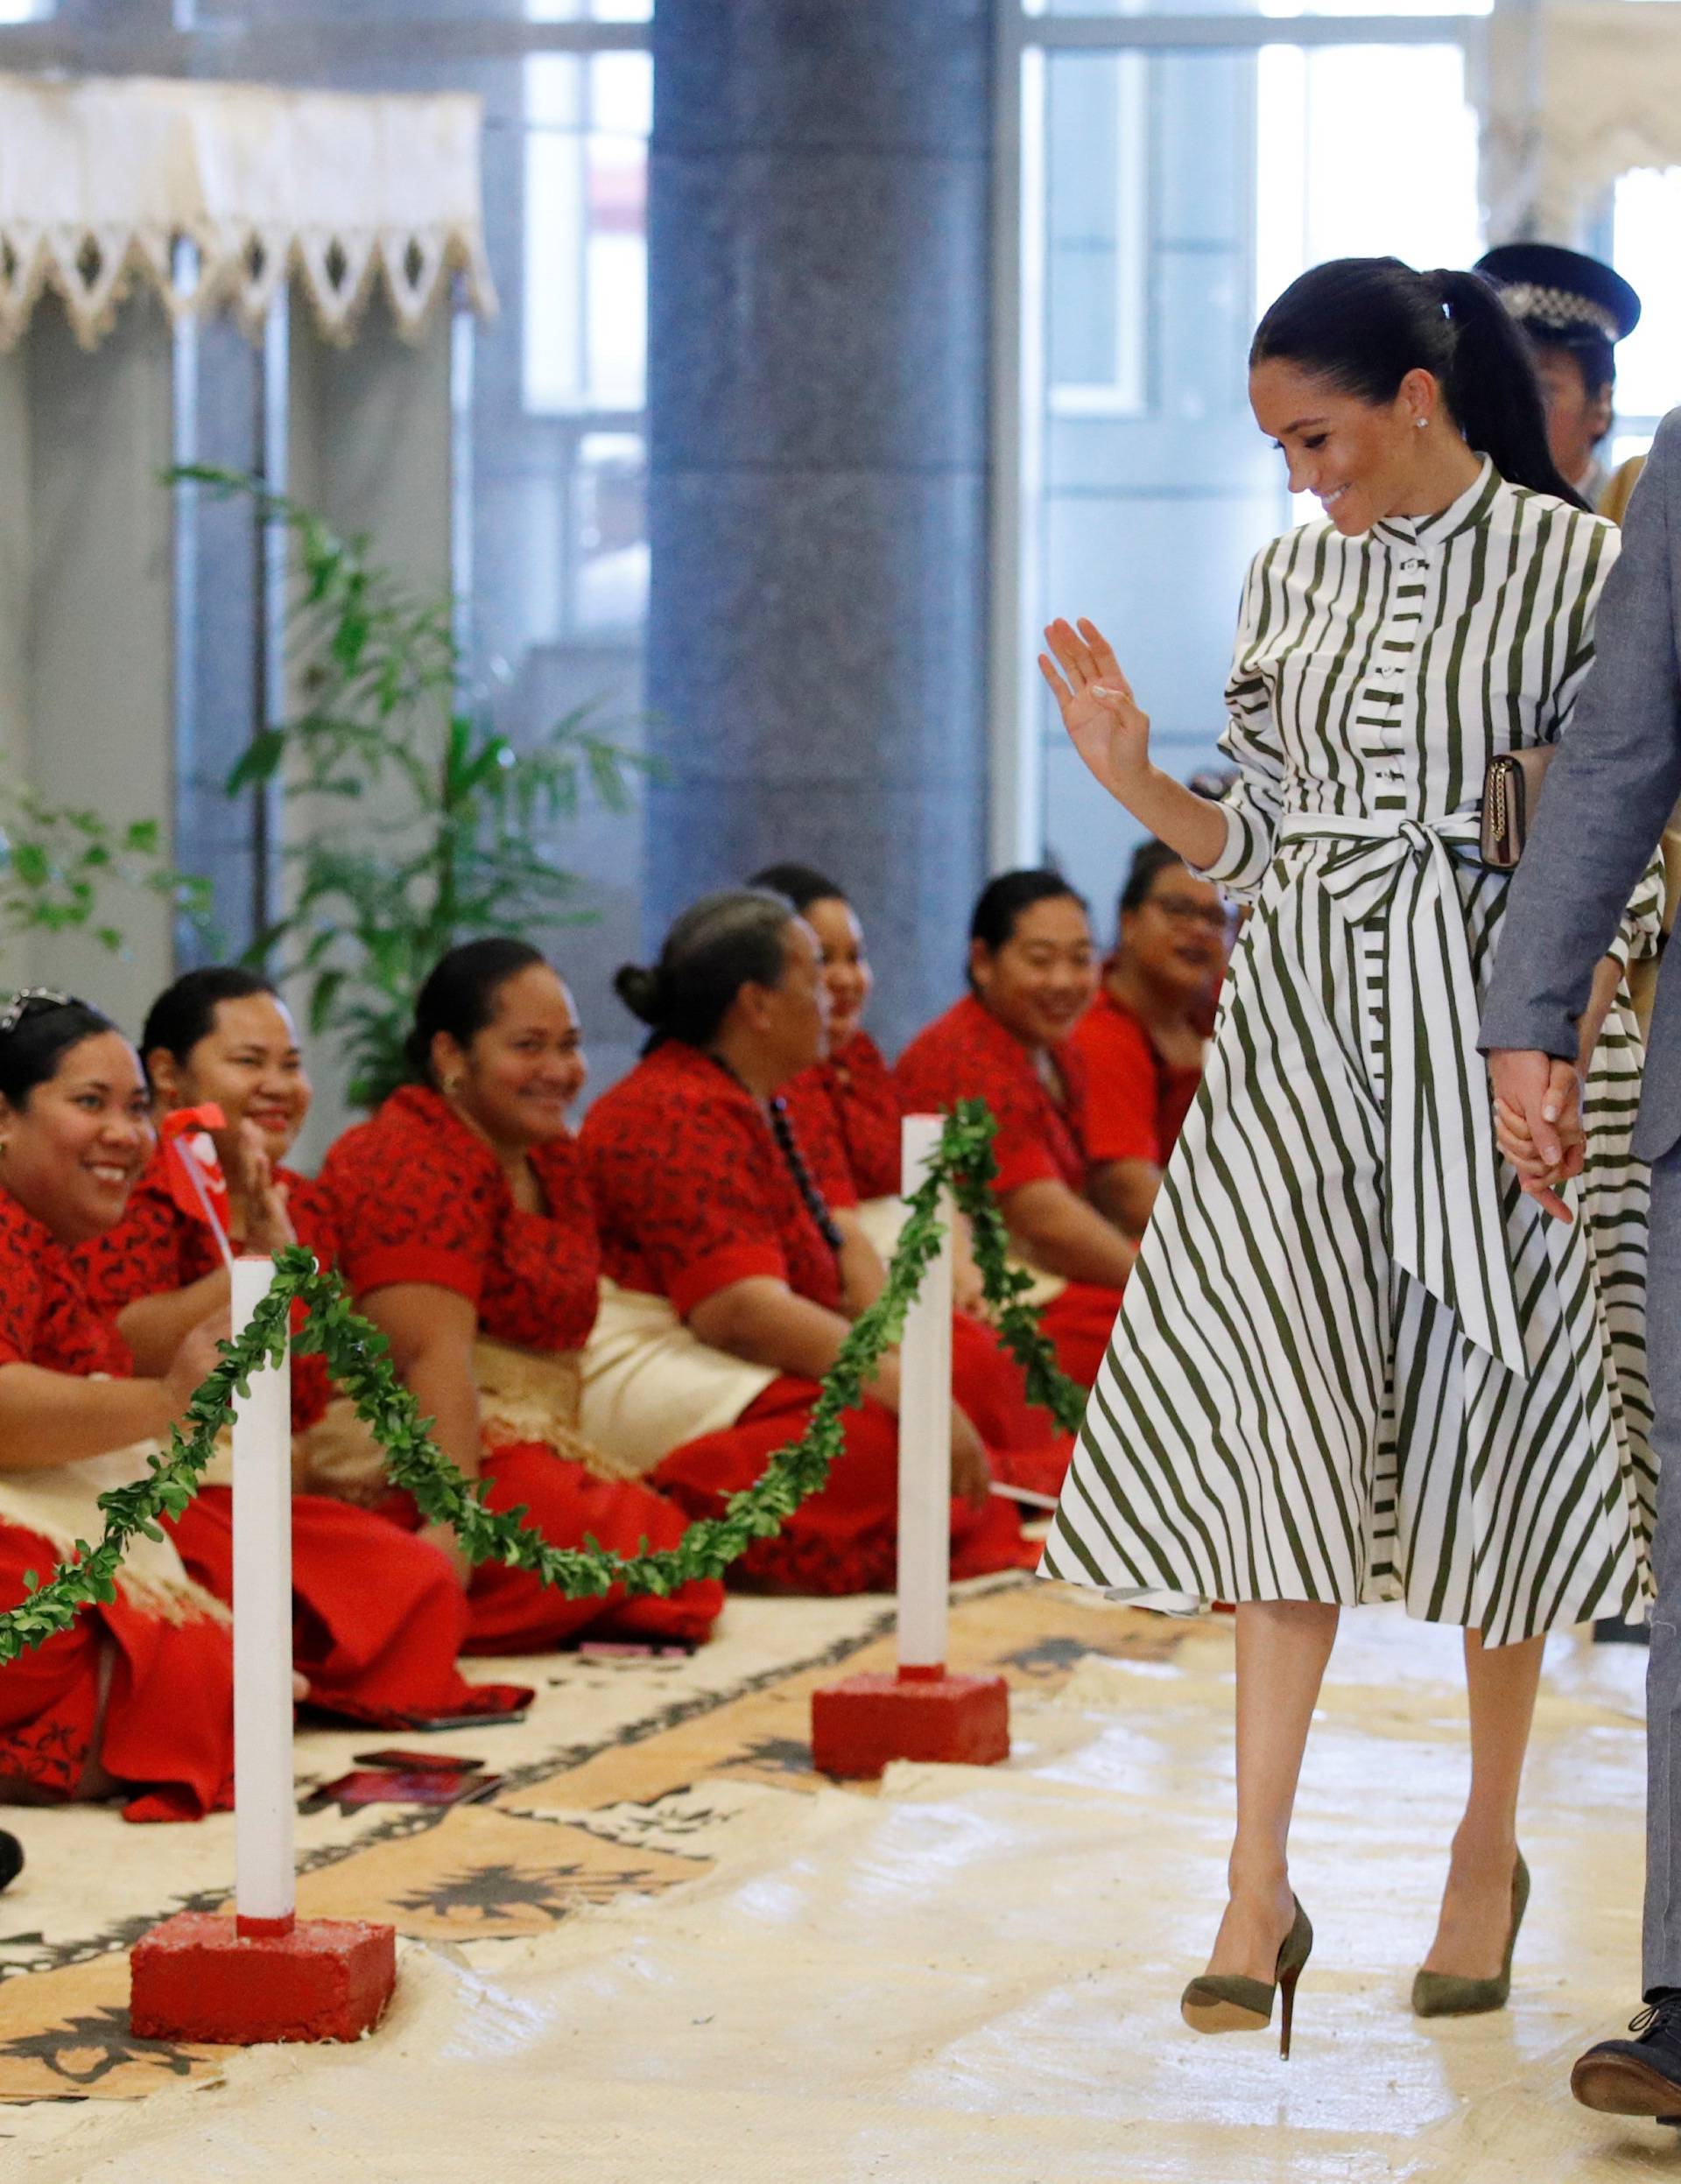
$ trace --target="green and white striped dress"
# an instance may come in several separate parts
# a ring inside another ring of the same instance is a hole
[[[1228,845],[1209,874],[1249,902],[1202,1089],[1170,1164],[1048,1538],[1042,1572],[1169,1609],[1219,1600],[1404,1601],[1411,1613],[1509,1640],[1594,1616],[1635,1612],[1645,1596],[1653,1479],[1642,1326],[1648,1176],[1628,1155],[1642,1053],[1625,988],[1607,1022],[1588,1087],[1589,1156],[1569,1227],[1541,1214],[1500,1163],[1476,1028],[1509,886],[1475,860],[1476,809],[1488,759],[1563,732],[1591,660],[1596,600],[1618,545],[1611,525],[1502,481],[1487,464],[1474,487],[1438,516],[1388,521],[1354,540],[1318,522],[1277,538],[1255,559],[1245,591],[1222,746],[1241,774],[1227,801]],[[1663,886],[1656,860],[1618,938],[1623,959],[1656,945]]]

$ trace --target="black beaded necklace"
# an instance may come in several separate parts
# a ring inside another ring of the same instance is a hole
[[[784,1097],[773,1094],[767,1102],[770,1129],[806,1208],[828,1247],[838,1256],[843,1246],[843,1239],[828,1205],[811,1174],[798,1142]],[[707,1057],[758,1106],[759,1098],[728,1061],[714,1051]]]

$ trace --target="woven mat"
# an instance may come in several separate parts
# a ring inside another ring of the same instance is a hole
[[[299,1815],[300,1914],[385,1921],[409,1939],[446,1942],[531,1936],[622,1896],[655,1894],[704,1875],[741,1815],[741,1784],[808,1795],[819,1788],[808,1745],[811,1691],[836,1675],[891,1665],[891,1609],[879,1598],[829,1602],[731,1599],[721,1636],[686,1661],[607,1661],[575,1655],[467,1664],[468,1673],[537,1684],[540,1696],[525,1723],[429,1738],[426,1747],[473,1754],[505,1775],[496,1800],[439,1814],[394,1806]],[[221,1815],[193,1827],[130,1828],[111,1810],[83,1808],[7,1815],[26,1847],[25,1876],[0,1899],[0,2102],[142,2098],[160,2085],[215,2073],[222,2051],[133,2040],[126,2026],[126,1950],[140,1933],[179,1909],[213,1909],[228,1901],[232,1871],[232,1820]],[[1055,1689],[1091,1650],[1164,1661],[1182,1640],[1185,1628],[1124,1610],[1094,1610],[1065,1590],[1013,1577],[974,1589],[953,1610],[953,1666],[1003,1672],[1016,1686]],[[415,1738],[315,1731],[297,1740],[299,1794],[346,1770],[353,1751]]]

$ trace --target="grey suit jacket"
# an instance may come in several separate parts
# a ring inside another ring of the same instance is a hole
[[[1596,963],[1606,952],[1681,790],[1681,408],[1664,419],[1624,521],[1621,554],[1606,583],[1598,611],[1595,660],[1547,776],[1544,797],[1509,894],[1479,1044],[1572,1057]],[[1658,983],[1634,1149],[1639,1158],[1655,1162],[1681,1137],[1681,974],[1668,960]]]

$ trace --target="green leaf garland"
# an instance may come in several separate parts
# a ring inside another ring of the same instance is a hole
[[[108,1521],[97,1548],[78,1540],[75,1556],[0,1619],[0,1665],[69,1628],[83,1608],[115,1599],[116,1574],[133,1536],[161,1537],[159,1520],[185,1510],[252,1373],[284,1357],[292,1303],[300,1300],[308,1314],[297,1346],[322,1352],[331,1374],[381,1443],[391,1483],[409,1491],[427,1520],[452,1525],[468,1558],[528,1570],[569,1598],[601,1597],[616,1585],[629,1594],[667,1595],[692,1579],[719,1577],[755,1541],[774,1536],[794,1510],[824,1484],[843,1446],[843,1414],[859,1406],[884,1353],[901,1341],[906,1314],[942,1244],[941,1190],[946,1185],[973,1225],[974,1255],[999,1334],[1024,1371],[1028,1399],[1049,1410],[1061,1429],[1075,1430],[1084,1410],[1085,1392],[1062,1374],[1025,1295],[1031,1277],[1009,1265],[1006,1232],[993,1196],[995,1121],[982,1101],[960,1102],[948,1118],[927,1180],[912,1197],[881,1296],[854,1323],[823,1382],[805,1435],[774,1453],[756,1483],[731,1499],[721,1516],[695,1520],[675,1548],[625,1557],[587,1540],[582,1547],[556,1547],[524,1521],[524,1509],[498,1513],[433,1443],[411,1394],[391,1369],[385,1337],[355,1312],[341,1277],[296,1246],[277,1254],[273,1287],[194,1394],[146,1478],[98,1498]]]

